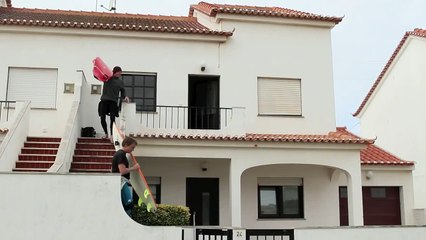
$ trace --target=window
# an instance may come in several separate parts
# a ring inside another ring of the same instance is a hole
[[[146,177],[146,180],[153,196],[157,204],[161,203],[161,177]]]
[[[126,94],[132,101],[136,103],[136,111],[143,111],[156,112],[156,92],[157,74],[140,74],[122,74],[122,78],[125,86]]]
[[[386,199],[386,188],[384,187],[372,187],[370,188],[371,194],[371,198],[381,198]]]
[[[7,100],[12,101],[31,101],[31,108],[50,109],[56,109],[57,86],[58,74],[58,69],[30,68],[22,68],[10,67],[9,70],[7,93]]]
[[[303,197],[303,190],[302,179],[298,178],[258,178],[258,218],[304,218]]]
[[[302,115],[301,84],[301,79],[289,79],[267,78],[258,78],[258,115],[283,115],[300,116]]]

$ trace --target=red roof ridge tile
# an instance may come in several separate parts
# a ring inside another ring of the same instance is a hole
[[[41,13],[66,14],[65,15],[69,14],[82,15],[83,15],[106,16],[116,18],[125,17],[148,18],[160,19],[169,20],[185,20],[196,21],[195,17],[188,16],[156,15],[149,14],[127,13],[118,13],[104,12],[88,11],[84,11],[56,9],[51,9],[29,8],[18,8],[12,7],[11,10],[28,12]]]
[[[135,137],[149,138],[164,139],[174,139],[197,140],[215,140],[248,141],[277,142],[292,142],[315,143],[339,143],[362,144],[369,144],[374,143],[374,140],[361,138],[352,136],[341,132],[330,132],[329,134],[325,135],[292,134],[270,134],[248,133],[244,135],[229,136],[229,135],[207,135],[175,134],[174,135],[168,134],[152,134],[130,133],[130,136]]]
[[[17,8],[0,8],[0,24],[11,25],[39,26],[48,27],[79,28],[88,29],[111,30],[141,31],[154,32],[179,33],[213,35],[226,36],[232,36],[233,32],[226,32],[213,30],[208,28],[197,21],[195,17],[181,16],[143,15],[139,14],[123,14],[76,11],[60,10],[48,10]]]
[[[358,116],[374,93],[376,89],[381,82],[384,76],[385,75],[402,48],[409,36],[413,36],[426,37],[426,30],[420,29],[421,28],[417,28],[412,31],[408,31],[406,32],[391,56],[380,73],[378,77],[375,81],[367,94],[358,108],[355,113],[351,114],[354,116]]]
[[[254,6],[242,5],[220,4],[215,4],[204,2],[199,2],[198,4],[194,4],[190,6],[189,16],[193,16],[192,15],[195,9],[196,9],[210,16],[215,16],[219,13],[229,14],[250,15],[291,18],[306,19],[311,20],[324,21],[328,21],[333,22],[337,24],[342,21],[342,17],[325,16],[302,11],[295,10],[281,7],[268,7]]]

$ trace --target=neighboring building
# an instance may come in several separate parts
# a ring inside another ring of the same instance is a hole
[[[335,125],[335,118],[331,45],[331,29],[343,19],[336,17],[328,17],[282,8],[221,5],[201,2],[191,6],[189,16],[183,17],[6,8],[0,8],[0,42],[4,58],[0,63],[0,99],[31,101],[28,131],[19,133],[24,137],[32,136],[60,138],[60,145],[55,162],[48,172],[66,172],[80,170],[71,164],[80,127],[94,126],[101,133],[97,110],[101,83],[91,77],[91,60],[100,55],[110,66],[119,65],[124,69],[123,79],[127,92],[134,103],[124,104],[119,123],[126,134],[137,138],[139,146],[134,153],[148,178],[154,194],[161,203],[188,205],[196,225],[216,225],[249,228],[284,228],[374,224],[378,225],[397,224],[407,225],[414,224],[411,173],[414,163],[401,160],[372,146],[373,140],[360,138]],[[0,170],[11,171],[18,157],[17,151],[14,157],[0,158],[10,164],[0,164]],[[390,202],[391,206],[368,214],[364,211]],[[393,211],[391,222],[383,213]],[[19,132],[12,129],[9,133]]]
[[[426,53],[426,31],[422,29],[413,29],[415,30],[406,32],[399,44],[358,109],[353,115],[360,119],[361,132],[361,136],[377,137],[376,143],[383,148],[388,150],[405,159],[409,159],[416,162],[416,168],[413,173],[414,177],[414,181],[415,207],[424,218],[426,205],[426,191],[423,189],[426,184],[426,152],[425,148],[426,142],[422,134],[426,132],[426,113],[423,102],[426,85],[424,78],[426,74],[426,64],[423,57]]]

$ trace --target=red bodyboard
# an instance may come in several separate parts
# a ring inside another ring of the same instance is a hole
[[[93,74],[96,79],[100,81],[105,82],[109,80],[112,76],[113,74],[110,68],[105,64],[101,58],[97,57],[93,60]]]

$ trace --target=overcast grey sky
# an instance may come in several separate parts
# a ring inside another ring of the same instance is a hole
[[[310,12],[323,15],[344,16],[344,20],[332,30],[334,79],[335,84],[336,118],[338,126],[347,126],[350,131],[358,132],[358,121],[351,116],[356,110],[388,60],[406,31],[416,28],[426,28],[426,0],[283,0],[214,0],[205,2],[261,6],[275,6]],[[116,0],[117,12],[124,12],[157,15],[181,15],[185,17],[188,13],[190,4],[197,4],[199,0]],[[19,7],[48,9],[58,9],[90,11],[105,11],[99,5],[109,5],[109,0],[12,0],[13,7]]]

